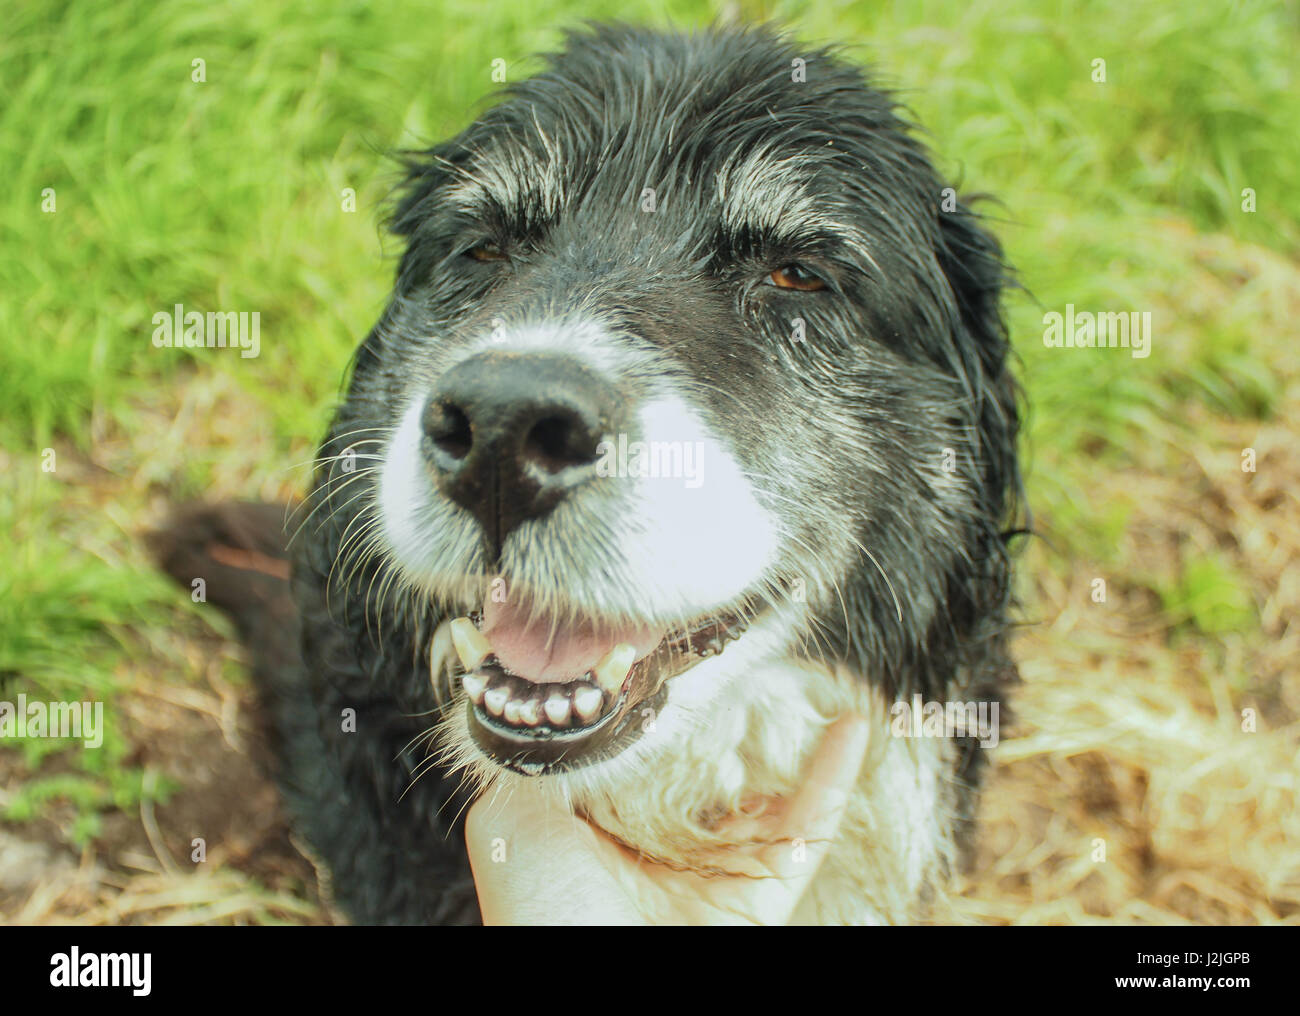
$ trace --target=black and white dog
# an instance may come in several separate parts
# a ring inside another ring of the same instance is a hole
[[[808,51],[769,29],[711,29],[690,36],[605,25],[575,32],[541,75],[514,85],[459,137],[412,157],[392,227],[406,242],[391,303],[357,354],[348,395],[332,426],[295,545],[291,594],[258,559],[283,555],[270,515],[246,508],[194,514],[164,556],[173,573],[230,572],[227,597],[253,646],[280,741],[284,786],[311,842],[332,868],[336,896],[356,922],[477,921],[477,907],[457,820],[474,793],[527,780],[646,855],[689,867],[746,794],[791,794],[824,727],[845,710],[863,711],[879,721],[839,839],[795,919],[831,923],[913,920],[962,855],[981,767],[976,737],[898,737],[890,707],[898,700],[996,702],[1016,671],[1005,649],[1010,578],[1006,535],[1018,508],[1017,398],[999,300],[1006,278],[999,247],[934,169],[889,98],[829,51]],[[255,598],[235,581],[241,568],[263,584]]]

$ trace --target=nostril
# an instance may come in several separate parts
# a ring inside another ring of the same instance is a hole
[[[432,401],[425,411],[424,428],[426,436],[437,448],[456,461],[462,460],[468,456],[473,443],[472,428],[468,416],[457,406],[449,402]]]
[[[605,435],[621,431],[628,413],[622,394],[605,374],[569,356],[492,349],[478,352],[453,365],[440,377],[421,408],[419,445],[424,468],[442,496],[475,519],[484,537],[486,550],[492,561],[500,558],[506,538],[527,520],[542,519],[564,501],[595,484]]]
[[[523,451],[525,459],[552,473],[557,473],[568,467],[588,464],[597,458],[597,442],[591,431],[580,418],[566,415],[551,415],[536,421],[526,435]]]

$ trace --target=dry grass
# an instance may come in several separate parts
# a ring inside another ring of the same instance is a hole
[[[1060,559],[1050,552],[1052,519],[1037,520],[1044,533],[1023,563],[1037,583],[1028,610],[1039,619],[1016,642],[1024,684],[1013,696],[1018,730],[996,750],[993,777],[984,799],[980,858],[959,905],[964,919],[1005,923],[1300,923],[1300,476],[1300,454],[1294,422],[1300,418],[1300,371],[1293,360],[1281,405],[1272,423],[1233,421],[1202,411],[1190,420],[1170,424],[1162,441],[1134,450],[1124,470],[1093,470],[1087,481],[1094,503],[1133,506],[1113,563]],[[1259,615],[1259,631],[1207,637],[1175,619],[1134,575],[1179,575],[1189,556],[1211,549],[1223,554],[1247,580]],[[1272,254],[1203,239],[1207,251],[1227,260],[1276,296],[1261,322],[1281,335],[1300,312],[1300,270]],[[1218,275],[1191,272],[1177,298],[1184,316],[1194,317],[1198,304],[1231,299]],[[1098,576],[1108,579],[1107,603],[1093,603],[1090,582]],[[1255,449],[1257,472],[1242,472],[1241,450]],[[1246,710],[1254,711],[1255,732],[1244,731]]]

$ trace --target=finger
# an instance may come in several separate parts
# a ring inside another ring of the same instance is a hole
[[[810,763],[807,777],[774,834],[780,841],[764,849],[763,861],[777,876],[764,882],[765,891],[785,899],[791,912],[822,865],[836,837],[858,777],[869,742],[870,729],[864,717],[851,715],[840,719],[827,730]]]
[[[643,923],[627,896],[602,863],[592,829],[534,784],[517,784],[498,794],[487,794],[472,806],[466,820],[466,841],[484,923],[524,925],[623,924]]]

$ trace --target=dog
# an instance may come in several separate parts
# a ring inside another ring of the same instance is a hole
[[[165,567],[187,584],[198,574],[241,626],[272,719],[285,795],[309,842],[330,868],[335,900],[355,923],[474,923],[480,919],[460,826],[474,796],[529,783],[647,857],[691,869],[726,840],[718,821],[751,794],[792,795],[823,729],[849,710],[873,720],[868,754],[835,844],[794,917],[799,924],[917,922],[968,856],[987,731],[937,732],[898,718],[908,705],[1001,704],[1017,672],[1008,650],[1013,539],[1023,504],[1017,454],[1020,398],[1000,298],[1012,279],[998,242],[937,171],[893,99],[834,49],[805,49],[773,27],[714,27],[690,34],[613,24],[574,29],[540,74],[515,84],[457,138],[405,157],[390,227],[404,245],[390,302],[359,349],[287,553],[276,510],[250,505],[186,511],[156,545]]]

